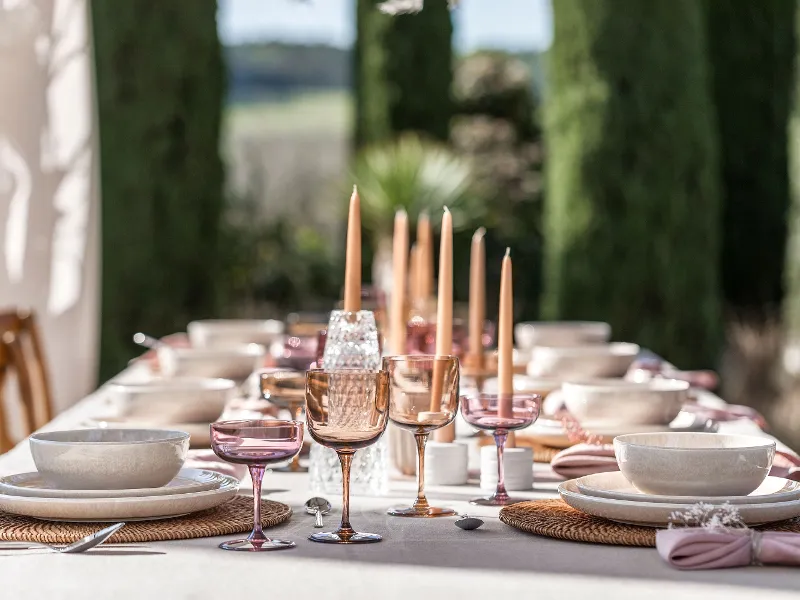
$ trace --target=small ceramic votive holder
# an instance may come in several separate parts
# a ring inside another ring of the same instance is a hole
[[[530,447],[520,447],[516,448],[504,448],[504,462],[505,488],[510,491],[518,491],[531,490],[533,486],[533,453]],[[497,461],[497,451],[495,446],[483,446],[481,450],[480,467],[481,471],[480,484],[481,489],[494,491],[497,485],[498,476]]]
[[[468,475],[468,445],[457,443],[446,443],[430,441],[426,444],[425,467],[425,483],[432,485],[462,485],[467,483]]]

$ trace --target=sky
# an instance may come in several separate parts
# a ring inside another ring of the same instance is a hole
[[[219,30],[225,44],[234,44],[246,41],[285,41],[309,43],[326,43],[342,47],[350,46],[354,38],[354,0],[220,0]],[[511,50],[544,50],[549,46],[552,36],[552,14],[550,0],[461,0],[461,5],[454,13],[456,47],[463,52],[483,48],[493,48]],[[425,0],[431,2],[446,0]]]

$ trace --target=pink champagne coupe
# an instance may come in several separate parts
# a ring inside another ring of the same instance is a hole
[[[254,503],[254,529],[246,539],[238,539],[222,543],[219,547],[225,550],[257,552],[285,549],[295,546],[295,542],[268,538],[263,534],[261,523],[261,485],[266,466],[270,464],[284,462],[293,458],[300,452],[303,442],[303,423],[296,421],[268,420],[239,420],[213,423],[210,426],[212,448],[216,455],[227,462],[248,465],[253,485]]]
[[[510,498],[505,488],[504,477],[504,447],[509,432],[524,428],[532,424],[538,418],[542,397],[536,394],[513,394],[512,396],[480,393],[476,395],[462,398],[461,407],[463,417],[472,427],[493,432],[497,450],[498,481],[495,493],[491,497],[472,499],[471,504],[487,506],[504,506],[523,500]]]

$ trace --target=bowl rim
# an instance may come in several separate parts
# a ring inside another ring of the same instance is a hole
[[[708,432],[653,432],[651,433],[633,433],[616,436],[613,441],[614,447],[618,445],[631,447],[684,452],[694,452],[698,451],[718,453],[747,450],[777,449],[775,440],[744,434],[732,434]],[[671,436],[682,437],[692,436],[696,437],[719,436],[749,440],[755,443],[724,448],[694,447],[682,447],[636,443],[627,439],[661,436],[666,434]]]
[[[235,389],[236,384],[233,380],[226,378],[183,377],[179,377],[145,381],[119,382],[110,382],[108,386],[110,390],[141,393],[154,392],[193,392],[226,391]]]
[[[581,344],[564,346],[536,345],[532,348],[532,355],[541,352],[566,356],[588,356],[634,357],[639,354],[641,347],[637,344],[630,342],[609,342],[598,344]]]
[[[610,331],[610,324],[606,322],[600,321],[580,320],[572,321],[525,321],[517,323],[514,327],[523,328],[562,329],[570,329],[574,330],[589,329],[603,330],[603,332]]]
[[[157,353],[170,353],[179,358],[191,360],[195,358],[199,360],[213,358],[238,358],[251,357],[256,358],[267,354],[267,348],[262,344],[250,343],[226,347],[159,347]]]
[[[148,445],[169,442],[189,440],[190,434],[184,431],[159,429],[129,428],[91,428],[89,429],[80,429],[37,432],[29,436],[29,441],[39,444],[69,446],[79,445],[84,446],[100,446],[104,447],[115,446]],[[46,436],[51,436],[59,434],[71,434],[88,431],[95,432],[123,431],[129,433],[157,432],[163,434],[163,438],[148,440],[108,441],[87,441],[47,439]]]
[[[282,321],[275,319],[200,319],[189,322],[187,326],[187,332],[189,328],[206,328],[219,330],[226,329],[238,331],[254,328],[262,330],[262,332],[280,334],[285,333],[285,325]]]
[[[632,381],[621,378],[589,378],[581,379],[565,380],[562,385],[566,394],[567,390],[574,389],[604,393],[617,393],[633,391],[662,392],[676,392],[687,391],[691,388],[688,381],[671,378],[656,378],[646,381]]]

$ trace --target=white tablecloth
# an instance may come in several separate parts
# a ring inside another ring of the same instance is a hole
[[[335,599],[349,600],[451,598],[484,600],[497,597],[538,599],[551,598],[621,599],[647,598],[750,599],[762,594],[774,599],[799,597],[800,571],[784,568],[753,567],[724,571],[680,572],[667,567],[652,549],[581,544],[528,535],[498,522],[496,509],[470,507],[466,500],[481,493],[476,486],[428,488],[429,500],[470,514],[486,516],[484,528],[470,532],[457,529],[450,518],[423,520],[392,518],[385,514],[386,507],[414,499],[414,481],[393,481],[389,497],[373,498],[353,497],[351,521],[356,529],[383,534],[383,543],[347,547],[312,543],[305,538],[313,531],[311,517],[303,513],[302,505],[309,496],[307,475],[267,473],[264,483],[264,496],[290,504],[296,513],[288,523],[270,530],[268,534],[297,541],[297,549],[256,555],[219,551],[220,538],[142,544],[116,549],[110,545],[82,555],[58,555],[33,552],[0,552],[0,600],[80,598],[123,600],[144,598],[168,600],[230,597],[256,593],[261,597],[290,600]],[[102,388],[48,424],[48,430],[75,427],[109,408]],[[34,469],[26,442],[0,458],[0,475]],[[554,497],[556,484],[540,473],[532,491],[520,495],[531,498]],[[748,423],[726,424],[725,429],[750,430]],[[339,511],[326,518],[326,525],[335,526]],[[338,510],[339,498],[330,498]]]

